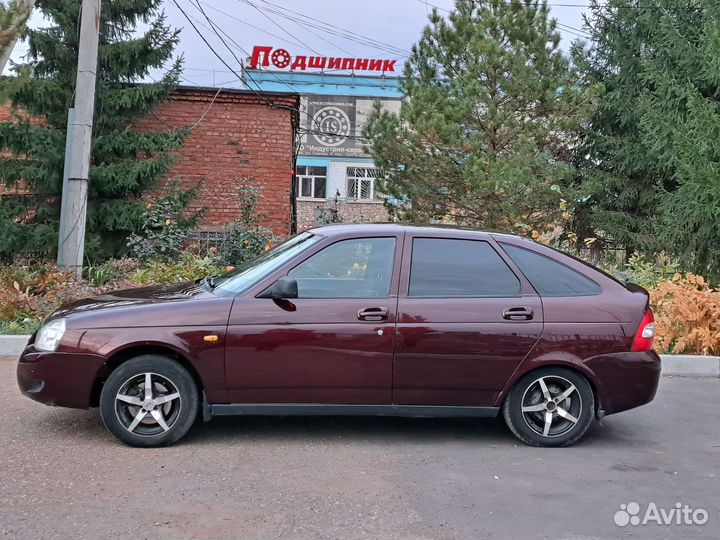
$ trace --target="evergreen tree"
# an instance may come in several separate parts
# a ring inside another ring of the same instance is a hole
[[[686,268],[715,275],[720,274],[720,5],[714,0],[691,0],[679,3],[675,0],[612,0],[608,3],[593,3],[588,22],[594,45],[585,52],[589,78],[603,85],[604,91],[581,151],[585,157],[583,190],[587,193],[588,214],[593,226],[631,251],[637,248],[668,251],[680,257]]]
[[[162,67],[171,59],[180,31],[169,28],[160,9],[161,0],[111,0],[102,3],[95,115],[88,197],[86,252],[89,258],[102,258],[122,251],[129,233],[140,229],[144,205],[138,198],[167,173],[171,164],[171,151],[182,144],[185,132],[141,133],[133,131],[133,122],[147,114],[176,88],[181,71],[181,59],[176,59],[158,84],[135,84],[148,75],[150,69]],[[73,104],[78,50],[80,2],[76,0],[38,0],[36,6],[51,23],[49,27],[28,31],[29,61],[16,69],[30,69],[33,76],[13,82],[10,95],[16,118],[11,122],[0,124],[0,150],[11,155],[0,162],[0,182],[12,190],[25,187],[25,191],[2,196],[0,207],[0,257],[9,258],[18,253],[50,255],[56,248],[68,108]],[[147,28],[142,34],[136,31],[139,24]]]
[[[435,11],[406,64],[402,87],[407,96],[398,116],[376,109],[365,128],[375,160],[384,174],[388,193],[399,199],[412,201],[405,217],[416,220],[438,220],[521,232],[550,227],[559,219],[562,187],[574,176],[569,160],[578,122],[586,113],[591,92],[578,86],[573,69],[559,48],[560,37],[544,0],[458,0],[446,19]]]

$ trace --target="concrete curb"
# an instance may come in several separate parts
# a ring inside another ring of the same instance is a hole
[[[672,355],[662,354],[662,375],[687,376],[720,377],[720,357],[714,356],[690,355]],[[30,336],[28,335],[0,335],[0,356],[17,357],[21,354]]]
[[[693,376],[720,377],[720,357],[716,356],[686,355],[661,355],[662,363],[662,375]]]
[[[26,345],[31,335],[0,335],[0,356],[11,356],[19,357]]]

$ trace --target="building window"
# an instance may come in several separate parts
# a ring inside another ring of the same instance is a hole
[[[299,197],[303,198],[326,199],[327,171],[327,167],[303,166],[298,166],[296,172],[299,189]]]
[[[372,167],[347,167],[347,200],[376,200],[380,198],[377,188],[376,169]]]

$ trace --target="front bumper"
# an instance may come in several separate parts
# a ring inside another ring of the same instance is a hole
[[[590,358],[583,362],[584,366],[592,372],[599,400],[598,411],[602,414],[613,414],[634,408],[649,403],[654,399],[659,383],[661,368],[661,361],[659,355],[654,351],[646,352],[629,352],[601,355]]]
[[[19,387],[23,395],[38,402],[50,405],[86,409],[90,406],[91,393],[97,376],[105,361],[103,357],[91,354],[80,354],[64,352],[37,352],[32,345],[28,345],[20,357],[17,367],[17,378]]]

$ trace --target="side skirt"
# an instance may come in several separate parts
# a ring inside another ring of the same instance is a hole
[[[209,404],[211,416],[247,415],[268,416],[312,416],[316,415],[359,416],[388,416],[411,417],[497,417],[500,407],[464,406],[393,405],[318,404],[246,404]]]

